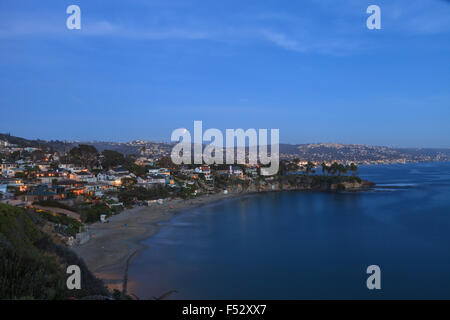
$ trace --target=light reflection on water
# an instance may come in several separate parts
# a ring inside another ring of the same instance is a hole
[[[203,207],[181,214],[163,226],[158,234],[143,243],[149,247],[133,262],[129,272],[133,292],[142,298],[150,298],[174,289],[179,292],[170,298],[215,299],[288,299],[317,298],[450,298],[450,196],[450,163],[367,166],[359,168],[361,176],[388,188],[377,188],[372,192],[356,193],[351,192],[341,193],[299,192],[271,193],[226,201],[214,206]],[[377,292],[367,290],[365,268],[372,264],[380,265],[382,273],[382,290]]]

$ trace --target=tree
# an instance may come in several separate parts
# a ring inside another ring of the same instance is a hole
[[[148,171],[147,171],[146,167],[138,165],[134,163],[132,163],[125,166],[126,169],[137,176],[141,177],[145,177]]]
[[[71,149],[69,153],[70,159],[71,162],[78,165],[91,169],[92,167],[98,163],[98,153],[97,149],[93,146],[89,145],[80,145],[77,147],[75,147]]]
[[[23,172],[17,172],[15,175],[16,178],[24,179],[28,178],[31,174],[41,171],[39,167],[37,166],[31,167],[27,165],[24,170]]]
[[[103,167],[106,169],[110,169],[117,166],[124,165],[126,161],[124,156],[122,153],[112,150],[104,150],[102,153],[103,157],[101,162]]]
[[[59,164],[57,162],[53,162],[50,164],[50,168],[55,171],[59,169]]]
[[[345,174],[347,170],[346,171],[346,167],[342,164],[338,164],[337,170],[338,172],[339,177],[341,174]]]
[[[314,165],[311,161],[307,161],[309,162],[305,165],[305,170],[306,174],[309,174],[315,166]]]
[[[16,172],[14,176],[15,178],[20,179],[25,179],[27,178],[27,174],[24,172]]]
[[[125,177],[127,178],[122,178],[121,181],[123,186],[126,187],[130,187],[137,183],[137,180],[133,178],[131,178]]]
[[[331,175],[335,175],[338,172],[339,168],[339,164],[336,162],[334,162],[329,168],[329,170],[328,170]]]
[[[357,165],[356,165],[353,163],[351,163],[349,169],[352,173],[353,176],[356,176],[358,173],[358,169]]]
[[[134,187],[122,189],[120,190],[118,195],[119,201],[125,203],[123,204],[127,206],[132,204],[136,200],[150,200],[162,198],[166,198],[169,194],[170,190],[167,186],[161,186],[155,187],[149,190],[143,187],[138,187],[134,186]]]
[[[32,161],[34,162],[44,160],[46,156],[44,152],[41,150],[36,150],[31,153]]]
[[[169,168],[173,166],[174,165],[170,157],[168,157],[164,156],[157,161],[156,165],[161,168]]]
[[[7,161],[9,162],[13,162],[17,161],[21,159],[21,155],[20,151],[15,151],[11,153],[7,156]]]
[[[287,166],[288,171],[298,171],[299,169],[298,162],[294,162],[296,161],[292,162],[289,162]]]
[[[328,173],[329,169],[329,167],[327,166],[325,162],[322,162],[321,166],[322,168],[322,174]]]
[[[288,170],[287,165],[287,161],[285,160],[281,160],[279,163],[279,174],[281,175],[285,175]],[[227,170],[227,168],[224,169]]]

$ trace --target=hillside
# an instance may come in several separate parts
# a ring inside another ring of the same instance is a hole
[[[450,148],[395,148],[383,146],[376,146],[352,144],[324,143],[316,143],[312,144],[279,144],[279,151],[281,159],[292,159],[297,158],[302,161],[352,161],[361,163],[382,161],[389,162],[412,162],[435,161],[450,161]],[[20,147],[39,147],[47,150],[65,152],[80,144],[84,144],[93,145],[98,151],[109,150],[113,150],[125,154],[141,154],[142,152],[151,157],[158,157],[170,155],[174,143],[145,141],[139,140],[127,142],[103,142],[99,141],[89,142],[81,142],[77,141],[65,142],[57,140],[48,141],[40,140],[30,140],[5,134],[0,134],[0,140],[7,141],[10,143],[16,144]]]
[[[436,161],[450,161],[450,149],[428,148],[394,148],[382,146],[375,146],[351,144],[321,143],[316,144],[286,145],[280,145],[280,151],[281,157],[286,157],[291,158],[296,157],[302,160],[321,161],[342,161],[349,160],[357,162],[372,161],[383,161],[404,160],[407,162]]]
[[[0,269],[0,299],[63,299],[71,297],[80,298],[95,295],[110,295],[101,281],[94,276],[87,268],[83,261],[76,256],[70,249],[55,244],[49,235],[42,231],[46,223],[35,212],[11,206],[0,204],[0,254],[1,258]],[[66,269],[68,265],[78,265],[81,270],[81,280],[82,286],[81,290],[67,290],[66,285]]]

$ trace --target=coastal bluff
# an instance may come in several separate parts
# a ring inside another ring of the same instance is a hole
[[[254,193],[276,191],[320,191],[327,192],[350,191],[365,191],[375,187],[375,183],[369,181],[363,180],[358,177],[340,176],[325,176],[313,175],[311,176],[295,176],[286,177],[270,180],[257,180],[245,183],[236,184],[228,187],[227,191],[231,193]]]
[[[172,198],[165,199],[161,204],[149,206],[136,206],[121,213],[108,218],[109,223],[97,222],[89,226],[89,231],[92,236],[90,241],[73,249],[86,263],[89,268],[97,277],[101,278],[110,289],[121,288],[127,260],[135,252],[141,252],[145,247],[141,242],[157,233],[161,222],[166,222],[173,218],[175,214],[201,206],[222,201],[228,199],[243,197],[266,192],[303,191],[337,192],[342,191],[365,191],[376,185],[374,183],[366,181],[354,176],[291,175],[293,176],[278,176],[266,178],[258,178],[250,180],[235,179],[228,181],[226,186],[212,190],[207,190],[201,195],[190,199]]]

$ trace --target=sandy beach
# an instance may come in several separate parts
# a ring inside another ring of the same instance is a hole
[[[159,223],[168,221],[177,213],[205,205],[219,202],[223,200],[268,192],[295,191],[304,190],[293,188],[289,189],[276,187],[275,189],[243,191],[239,190],[227,194],[221,193],[200,196],[196,198],[187,200],[179,199],[165,199],[163,204],[154,204],[150,206],[141,206],[126,210],[121,213],[108,218],[108,223],[97,222],[87,227],[92,238],[86,243],[73,247],[74,251],[84,260],[90,270],[98,277],[104,280],[105,284],[111,288],[119,288],[123,280],[127,259],[132,255],[130,262],[145,248],[142,241],[151,237],[159,230]],[[363,185],[362,190],[366,190]]]
[[[73,247],[73,249],[85,262],[90,270],[98,277],[104,280],[105,284],[111,288],[119,288],[122,282],[127,259],[135,252],[134,258],[138,255],[141,250],[145,248],[140,241],[147,239],[156,233],[159,229],[158,223],[168,221],[175,215],[183,211],[227,199],[243,196],[249,194],[243,193],[221,194],[205,195],[197,198],[186,200],[179,199],[165,200],[163,204],[155,204],[149,207],[145,206],[136,207],[128,209],[117,215],[109,217],[109,223],[102,223],[98,222],[93,224],[88,227],[92,238],[85,244]]]

